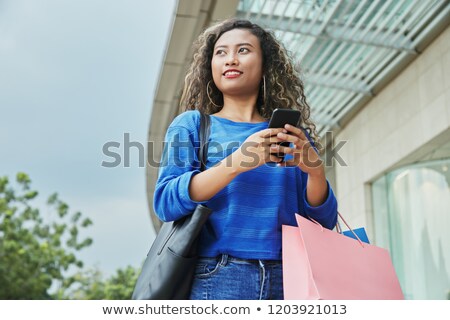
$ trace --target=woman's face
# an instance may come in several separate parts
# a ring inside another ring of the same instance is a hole
[[[244,29],[233,29],[222,34],[215,44],[211,64],[213,79],[216,86],[224,95],[233,95],[246,96],[258,94],[259,87],[262,77],[262,52],[259,39],[248,30]]]

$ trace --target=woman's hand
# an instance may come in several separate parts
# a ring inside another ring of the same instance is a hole
[[[271,146],[271,152],[280,152],[293,155],[293,159],[280,163],[279,166],[298,166],[303,171],[311,176],[315,176],[324,175],[324,170],[323,161],[309,141],[304,132],[299,128],[286,124],[285,128],[289,133],[282,132],[277,134],[277,137],[283,141],[292,142],[294,147],[286,147],[275,144]]]
[[[293,159],[279,164],[281,166],[297,166],[304,172],[308,174],[308,179],[306,189],[306,199],[311,206],[318,206],[324,203],[327,198],[328,191],[323,162],[303,131],[299,128],[289,125],[285,125],[285,129],[290,133],[281,132],[276,135],[281,140],[293,143],[293,148],[280,146],[279,145],[271,146],[271,150],[293,155]]]
[[[282,128],[269,128],[257,132],[248,137],[240,147],[240,148],[230,155],[231,164],[236,172],[241,173],[258,167],[268,162],[275,162],[280,163],[282,159],[271,154],[272,152],[270,146],[284,140],[277,137],[277,134],[288,131]]]

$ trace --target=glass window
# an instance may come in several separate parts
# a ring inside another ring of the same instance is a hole
[[[372,194],[375,229],[375,240],[376,244],[389,250],[401,284],[406,299],[450,299],[450,163],[450,159],[417,164],[390,172],[376,181],[372,185]]]

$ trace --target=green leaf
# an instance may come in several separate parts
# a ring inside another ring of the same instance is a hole
[[[60,217],[63,217],[67,215],[69,207],[68,206],[66,203],[61,202],[58,207],[58,213]]]
[[[0,193],[4,193],[7,185],[8,185],[9,179],[8,181],[8,177],[4,176],[2,177],[0,177]]]
[[[78,230],[76,226],[72,226],[69,231],[71,236],[74,237],[76,237],[78,234]]]
[[[81,225],[83,227],[87,227],[93,224],[92,220],[88,219],[90,218],[85,218],[87,219],[84,219]]]
[[[38,194],[38,192],[36,191],[29,191],[31,192],[27,192],[24,196],[25,199],[28,200],[34,199]]]
[[[71,219],[73,223],[75,223],[79,220],[82,215],[81,212],[77,211],[79,212],[77,212],[73,215],[72,219]]]
[[[27,190],[29,183],[30,185],[31,181],[29,177],[26,173],[20,172],[16,174],[16,181],[20,184],[24,185],[24,186]]]
[[[47,201],[47,204],[51,205],[56,203],[58,199],[58,194],[56,193],[54,193],[50,196],[49,197]]]
[[[75,247],[77,248],[75,249],[79,250],[85,247],[90,246],[93,242],[94,241],[90,238],[88,238],[84,240],[83,241]]]

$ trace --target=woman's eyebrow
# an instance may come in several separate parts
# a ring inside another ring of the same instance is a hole
[[[239,43],[234,46],[240,46],[247,45],[253,47],[255,47],[252,44],[248,43]],[[220,48],[228,48],[228,46],[226,45],[220,45],[216,47],[215,48],[215,49]]]

